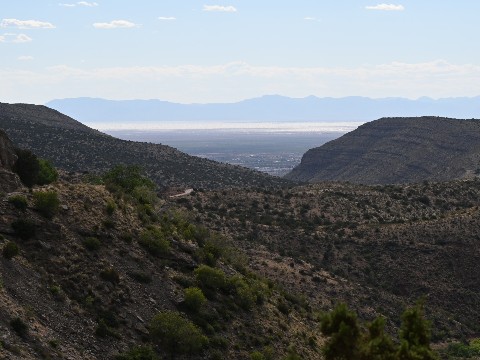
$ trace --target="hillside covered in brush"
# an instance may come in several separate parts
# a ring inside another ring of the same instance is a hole
[[[99,359],[125,360],[174,358],[179,359],[248,359],[252,354],[270,359],[281,359],[291,356],[313,359],[318,358],[321,344],[316,317],[312,308],[292,302],[293,296],[272,280],[252,270],[247,257],[219,234],[196,222],[187,212],[155,195],[155,185],[132,168],[118,166],[104,177],[105,185],[95,185],[83,181],[81,176],[61,174],[58,180],[50,184],[29,189],[21,186],[0,194],[0,330],[0,358],[5,359],[67,359],[76,360]]]
[[[384,184],[420,182],[424,180],[443,181],[470,177],[480,173],[480,120],[464,120],[434,117],[420,117],[418,118],[385,118],[367,123],[337,139],[306,152],[298,166],[285,176],[287,179],[312,183],[324,181],[346,181],[367,184]]]
[[[238,166],[220,163],[210,160],[191,156],[165,145],[121,140],[92,129],[56,111],[43,106],[20,104],[0,104],[0,128],[4,129],[17,147],[29,149],[38,155],[51,161],[58,167],[70,171],[105,172],[117,164],[131,164],[140,165],[153,180],[161,187],[173,187],[177,186],[201,188],[246,187],[253,186],[266,187],[287,185],[292,182]]]
[[[464,354],[477,355],[480,291],[478,276],[480,184],[478,180],[444,183],[426,183],[409,186],[357,186],[346,184],[323,184],[284,189],[194,191],[177,196],[158,198],[155,185],[134,166],[117,166],[98,178],[60,171],[60,177],[45,161],[17,148],[0,132],[0,168],[12,181],[2,183],[0,210],[0,330],[0,356],[9,359],[113,359],[117,360],[200,359],[246,359],[260,360],[337,359],[349,353],[351,359],[370,359],[377,351],[391,359],[405,359],[426,351],[423,360],[437,358],[429,348],[428,328],[423,320],[407,325],[424,312],[414,303],[423,298],[427,317],[432,320],[434,340],[446,360]],[[404,331],[410,327],[412,334],[423,334],[419,344]],[[339,302],[346,302],[359,314],[361,321],[351,312]],[[34,163],[39,163],[34,173],[22,171]],[[352,333],[337,324],[344,318]],[[22,186],[17,175],[30,183],[30,189]],[[445,341],[474,339],[467,344]],[[386,321],[388,336],[383,333],[383,317]],[[349,345],[337,347],[349,338]],[[376,347],[375,342],[382,341],[382,349]]]
[[[428,316],[432,320],[434,340],[441,341],[451,338],[474,337],[480,333],[480,280],[478,276],[478,258],[480,254],[480,179],[473,180],[394,186],[367,186],[333,183],[324,183],[279,190],[197,192],[191,197],[174,200],[195,214],[197,218],[228,238],[238,247],[246,250],[255,270],[275,279],[291,292],[302,295],[313,307],[324,310],[330,309],[336,302],[343,301],[355,308],[363,319],[370,319],[380,314],[387,317],[390,330],[398,326],[397,320],[405,307],[420,298],[426,298]]]

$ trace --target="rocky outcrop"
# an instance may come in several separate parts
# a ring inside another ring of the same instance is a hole
[[[14,165],[17,158],[14,148],[13,144],[10,140],[7,135],[4,131],[0,129],[0,168],[8,170],[12,170]]]
[[[0,130],[0,192],[4,192],[4,193],[13,191],[21,186],[21,182],[16,174],[12,172],[17,156],[16,156],[13,144],[3,130]]]
[[[385,118],[362,125],[357,129],[320,147],[312,149],[305,153],[300,164],[286,175],[287,179],[306,182],[337,181],[347,181],[355,183],[374,184],[409,183],[427,180],[444,181],[476,176],[480,171],[480,120],[463,120],[433,117],[422,117],[420,118]]]

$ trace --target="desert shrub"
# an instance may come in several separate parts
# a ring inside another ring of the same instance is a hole
[[[452,343],[448,345],[447,349],[447,353],[450,357],[463,358],[472,358],[473,356],[480,355],[480,353],[479,353],[473,349],[467,344],[460,343],[456,342],[458,343]]]
[[[124,192],[128,194],[132,194],[136,188],[141,187],[145,187],[151,189],[155,189],[155,184],[150,180],[142,174],[141,168],[139,166],[129,165],[117,165],[103,176],[104,182],[108,189],[112,191],[119,191]]]
[[[21,195],[15,195],[8,198],[8,202],[10,203],[16,208],[20,210],[24,211],[27,209],[28,205],[26,197]]]
[[[116,284],[120,282],[120,277],[117,271],[112,267],[109,268],[104,270],[100,273],[100,276],[103,280],[108,281],[114,284]]]
[[[203,246],[198,252],[198,256],[201,262],[202,262],[209,266],[214,267],[218,259],[224,254],[225,248],[224,241],[217,236],[212,236],[211,238],[205,241]],[[193,230],[192,235],[192,239],[195,235]]]
[[[288,315],[289,314],[291,310],[290,307],[287,302],[283,301],[280,301],[277,305],[277,309],[282,313],[286,315]]]
[[[117,355],[116,360],[160,360],[160,359],[154,350],[151,346],[137,346],[118,356]]]
[[[36,227],[34,222],[28,219],[19,218],[10,224],[15,232],[16,236],[23,240],[27,240],[35,236],[36,231]]]
[[[43,216],[47,218],[51,218],[58,212],[60,204],[59,200],[58,195],[55,191],[39,191],[34,193],[34,203],[36,208]]]
[[[48,160],[44,159],[38,159],[39,169],[37,176],[36,184],[40,185],[44,185],[49,184],[57,180],[58,178],[58,173],[54,166]]]
[[[184,290],[184,303],[186,307],[190,310],[194,312],[198,312],[202,306],[207,302],[206,298],[201,289],[197,287],[189,287]]]
[[[208,343],[208,339],[204,336],[199,328],[190,321],[182,316],[178,312],[166,311],[162,311],[153,318],[150,324],[150,334],[152,339],[172,354],[194,354],[200,352]]]
[[[101,242],[98,238],[92,237],[87,237],[83,242],[83,244],[86,249],[90,251],[94,251],[98,250],[101,246]]]
[[[145,185],[138,186],[134,188],[132,192],[132,196],[141,204],[153,204],[155,203],[157,199],[157,195],[155,191],[154,192],[154,187],[150,185],[144,184]]]
[[[207,265],[201,265],[194,271],[195,273],[197,282],[202,289],[215,289],[213,290],[224,288],[226,284],[226,278],[225,274],[222,270],[213,268]]]
[[[17,161],[16,161],[13,169],[18,175],[25,186],[30,187],[36,184],[43,185],[56,181],[58,177],[58,173],[52,164],[47,160],[39,158],[29,150],[20,149],[16,149]]]
[[[240,276],[233,276],[228,282],[230,287],[234,293],[234,302],[244,309],[247,310],[251,309],[257,302],[257,294],[254,287],[251,286],[245,279]]]
[[[16,149],[17,161],[16,161],[13,169],[18,175],[23,184],[28,187],[32,187],[37,182],[38,174],[40,170],[39,162],[37,156],[28,150],[20,149]]]
[[[135,280],[140,283],[146,284],[152,282],[152,277],[147,273],[139,271],[131,271],[133,272],[129,272],[128,275]]]
[[[253,360],[265,360],[265,359],[264,355],[260,352],[259,351],[255,351],[250,354],[250,359]]]
[[[111,327],[109,327],[104,319],[100,319],[95,330],[95,335],[102,338],[111,337],[116,338],[120,338],[119,334],[114,331]]]
[[[17,317],[10,321],[10,327],[14,330],[17,335],[23,338],[25,338],[28,334],[28,325],[21,319]]]
[[[112,215],[116,209],[116,204],[113,200],[109,199],[107,202],[106,207],[106,211],[108,215]]]
[[[283,359],[284,360],[302,360],[302,358],[296,351],[293,347],[290,347],[287,352],[286,358],[285,356]],[[342,357],[341,359],[343,359]]]
[[[3,257],[10,260],[11,259],[19,254],[19,249],[18,245],[14,242],[11,241],[4,245],[2,252]]]
[[[170,247],[170,242],[166,239],[164,235],[160,229],[155,227],[146,230],[142,232],[138,241],[140,245],[146,249],[149,253],[155,256],[160,256],[168,254]]]
[[[115,227],[115,222],[111,219],[105,219],[104,221],[103,219],[102,225],[103,225],[105,229],[114,229]]]

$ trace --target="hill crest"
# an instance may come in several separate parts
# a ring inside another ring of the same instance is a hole
[[[383,118],[363,125],[349,133],[320,147],[311,149],[305,153],[300,164],[284,177],[291,180],[309,182],[332,181],[349,181],[354,183],[377,184],[420,182],[424,180],[443,181],[474,176],[480,169],[480,121],[433,117],[422,117],[418,118]]]

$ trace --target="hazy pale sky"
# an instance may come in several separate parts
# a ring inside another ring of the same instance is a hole
[[[2,0],[0,10],[0,102],[18,102],[43,103],[56,98],[88,96],[112,99],[159,99],[185,103],[196,102],[228,102],[270,94],[300,97],[311,95],[338,97],[354,95],[373,97],[451,97],[480,95],[480,47],[477,42],[480,32],[480,0],[401,0],[392,3],[366,0],[253,0],[221,1],[171,0],[99,0],[95,1]]]

